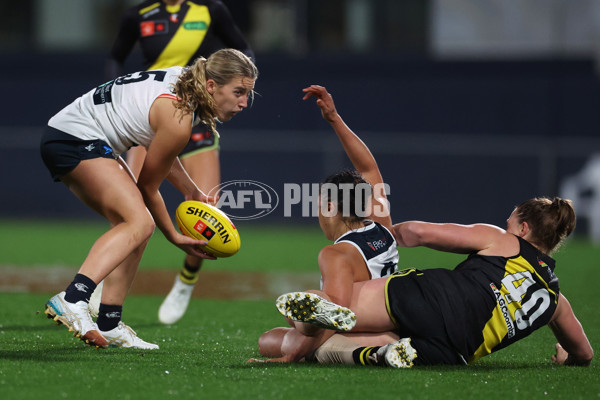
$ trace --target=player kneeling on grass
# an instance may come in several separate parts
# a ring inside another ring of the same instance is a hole
[[[167,178],[188,200],[211,201],[188,176],[177,156],[188,142],[193,125],[203,122],[215,130],[215,120],[227,121],[247,107],[258,72],[252,61],[238,50],[225,49],[216,52],[207,59],[199,58],[188,68],[176,67],[128,74],[89,91],[50,119],[41,143],[42,157],[55,181],[62,181],[81,201],[106,218],[112,227],[95,242],[74,279],[65,291],[51,298],[46,305],[45,313],[56,321],[62,323],[88,344],[104,347],[110,346],[156,349],[157,345],[143,341],[121,319],[122,306],[146,245],[157,225],[167,239],[190,255],[213,259],[197,247],[208,243],[177,233],[159,190],[162,181]],[[136,144],[147,147],[147,154],[137,182],[119,155]],[[102,279],[104,286],[97,322],[93,321],[88,310],[90,295]]]
[[[411,269],[398,272],[389,277],[354,284],[350,306],[346,308],[329,302],[325,293],[293,293],[281,296],[277,301],[277,308],[295,328],[296,340],[312,344],[312,347],[298,345],[280,361],[297,361],[311,355],[322,362],[410,367],[414,365],[465,365],[512,344],[548,324],[558,340],[552,361],[557,364],[588,366],[593,358],[593,350],[567,299],[559,291],[558,279],[554,273],[555,261],[550,256],[575,227],[575,214],[570,201],[558,198],[533,198],[517,206],[509,217],[506,230],[487,224],[462,225],[430,223],[411,221],[394,225],[393,232],[399,245],[404,247],[425,246],[439,250],[458,253],[468,253],[469,257],[454,269]],[[378,336],[394,330],[402,339],[381,347],[369,347],[370,335]],[[347,330],[352,330],[347,336],[362,343],[362,347],[348,338],[337,335],[334,343],[324,342],[335,333],[330,329]],[[314,341],[315,335],[320,335],[320,341]]]

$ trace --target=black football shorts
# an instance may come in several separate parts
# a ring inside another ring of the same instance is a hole
[[[112,149],[105,141],[99,140],[83,140],[56,129],[48,126],[42,136],[40,147],[41,156],[54,181],[60,181],[60,178],[70,172],[83,160],[92,159],[101,157],[106,158],[115,159],[114,153]]]

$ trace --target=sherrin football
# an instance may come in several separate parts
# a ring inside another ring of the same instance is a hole
[[[198,240],[204,240],[209,241],[207,245],[200,247],[204,250],[217,257],[229,257],[235,254],[240,248],[241,243],[239,234],[236,228],[229,218],[222,211],[215,207],[208,204],[197,201],[189,200],[181,203],[176,210],[176,221],[180,230],[183,234]]]

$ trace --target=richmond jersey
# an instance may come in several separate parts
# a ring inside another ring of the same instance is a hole
[[[478,256],[483,258],[484,266],[491,265],[497,268],[484,271],[476,256],[471,256],[456,268],[457,272],[469,274],[475,271],[480,271],[473,277],[478,279],[481,285],[491,292],[493,296],[487,320],[480,320],[477,337],[482,342],[468,360],[472,362],[482,357],[507,346],[527,336],[537,329],[548,324],[557,307],[559,295],[559,284],[558,279],[554,273],[555,261],[550,257],[542,253],[522,238],[518,238],[521,246],[520,254],[512,258]]]
[[[251,58],[254,56],[248,44],[234,22],[226,6],[220,0],[187,0],[180,5],[170,6],[159,0],[149,0],[131,8],[124,14],[117,38],[111,51],[111,58],[122,65],[138,40],[144,57],[144,69],[150,70],[191,64],[198,56],[206,57],[224,46],[242,51]]]
[[[419,364],[450,364],[471,363],[482,357],[507,346],[527,336],[537,329],[548,324],[557,307],[559,292],[558,280],[554,273],[555,261],[539,251],[525,240],[518,238],[520,243],[520,253],[513,257],[485,256],[473,253],[453,270],[442,269],[406,270],[393,275],[388,281],[386,290],[388,309],[401,337],[411,337],[419,355]]]
[[[388,276],[392,273],[396,271],[399,258],[396,241],[390,232],[385,227],[380,224],[372,221],[371,223],[361,228],[352,230],[347,232],[338,238],[334,243],[348,243],[354,246],[361,254],[365,262],[372,279]]]
[[[149,112],[154,101],[159,97],[167,97],[176,98],[173,94],[173,87],[183,69],[182,67],[172,67],[167,69],[132,73],[108,82],[88,92],[63,109],[49,120],[48,125],[83,140],[91,140],[100,139],[106,141],[113,149],[116,157],[134,145],[148,146],[155,135],[150,125]]]

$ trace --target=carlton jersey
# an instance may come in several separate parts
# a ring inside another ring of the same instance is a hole
[[[513,257],[487,256],[472,254],[453,270],[440,269],[418,270],[412,269],[399,272],[388,279],[386,291],[387,295],[388,312],[396,324],[400,337],[411,337],[419,355],[419,364],[448,364],[471,363],[482,357],[507,346],[527,336],[537,329],[548,324],[557,307],[559,292],[558,280],[554,273],[555,261],[519,237],[520,253]]]
[[[149,111],[154,101],[159,97],[167,97],[176,98],[173,94],[173,87],[182,71],[183,67],[173,67],[162,70],[145,71],[129,74],[108,82],[90,91],[77,99],[49,120],[48,125],[83,140],[89,140],[102,139],[112,147],[116,157],[131,147],[137,145],[148,146],[154,137],[154,133],[149,123]]]
[[[111,57],[122,65],[138,40],[144,57],[144,68],[148,70],[167,68],[173,66],[186,66],[200,56],[206,57],[224,46],[240,50],[253,59],[253,54],[248,44],[234,22],[229,12],[222,2],[217,0],[187,0],[180,5],[170,6],[159,0],[144,2],[127,10],[123,17],[117,38],[111,51]]]
[[[376,222],[369,221],[371,223],[361,228],[348,231],[337,239],[334,243],[348,243],[352,245],[359,251],[363,258],[370,274],[371,279],[373,279],[387,276],[396,271],[399,258],[396,241],[388,229]]]

